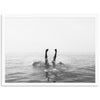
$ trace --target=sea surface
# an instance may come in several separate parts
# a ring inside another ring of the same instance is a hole
[[[30,53],[32,54],[12,54],[6,55],[5,64],[5,82],[8,83],[39,83],[43,82],[45,83],[56,82],[61,83],[59,82],[66,83],[73,83],[71,82],[80,83],[95,83],[95,55],[89,54],[75,54],[77,55],[59,54],[57,56],[56,65],[54,69],[54,67],[51,62],[52,62],[53,55],[49,55],[49,58],[48,58],[50,66],[51,66],[49,72],[48,76],[49,78],[49,82],[46,76],[46,71],[44,66],[44,60],[45,60],[43,55],[41,54],[36,54]]]

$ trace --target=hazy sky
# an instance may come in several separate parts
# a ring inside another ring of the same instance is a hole
[[[68,17],[64,18],[60,17],[51,17],[53,18],[47,17],[42,18],[28,17],[17,17],[6,17],[5,20],[5,37],[6,48],[6,52],[39,52],[43,51],[47,48],[51,49],[52,50],[56,48],[61,52],[82,52],[84,53],[91,52],[89,53],[94,52],[95,46],[95,18],[91,17]]]

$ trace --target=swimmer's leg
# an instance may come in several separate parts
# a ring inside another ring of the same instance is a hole
[[[55,65],[57,54],[57,49],[55,49],[55,54],[53,58],[53,59],[52,63],[54,67]]]

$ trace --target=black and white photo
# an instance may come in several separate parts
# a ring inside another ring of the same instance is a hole
[[[68,15],[64,16],[60,15],[45,15],[23,16],[9,16],[5,15],[7,16],[2,16],[2,36],[3,40],[2,43],[3,54],[2,61],[3,59],[2,74],[2,81],[5,85],[8,84],[18,85],[17,83],[24,85],[44,84],[49,85],[53,84],[54,85],[65,84],[65,85],[74,83],[75,84],[95,84],[96,82],[96,63],[95,57],[96,59],[95,46],[96,22],[96,17],[94,16],[86,16],[72,15],[68,16]]]

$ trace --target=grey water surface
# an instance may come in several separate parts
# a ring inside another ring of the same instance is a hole
[[[95,83],[95,56],[91,54],[87,55],[72,55],[62,54],[57,56],[57,62],[56,68],[57,70],[55,72],[51,71],[49,75],[50,77],[50,81],[48,82],[45,75],[44,60],[44,56],[40,54],[41,55],[29,54],[18,55],[12,54],[14,55],[6,55],[6,59],[5,74],[5,82],[8,83],[42,83],[47,83],[54,82],[54,81],[58,83],[91,83]],[[51,60],[52,62],[52,55],[49,59],[49,62],[52,67],[52,65]],[[34,62],[38,62],[38,64],[36,66],[32,65]]]

